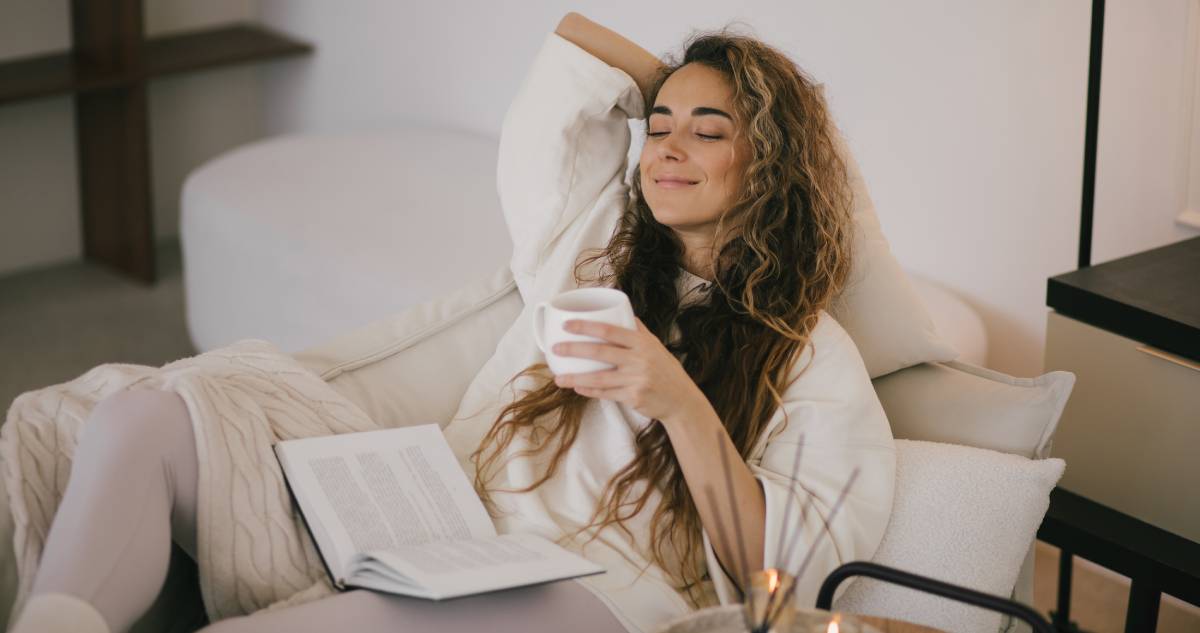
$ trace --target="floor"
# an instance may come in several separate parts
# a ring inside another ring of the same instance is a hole
[[[100,363],[119,362],[158,366],[196,353],[189,340],[185,320],[181,254],[178,240],[168,239],[158,245],[160,279],[154,286],[144,286],[91,263],[73,263],[0,277],[0,348],[4,356],[0,366],[0,403],[5,412],[10,401],[25,391],[69,380]],[[1090,633],[1121,633],[1123,626],[1128,581],[1078,558],[1075,563],[1071,618],[1084,630]],[[1035,607],[1044,614],[1055,606],[1058,549],[1039,542],[1036,554]],[[1159,633],[1200,633],[1200,609],[1167,597],[1160,608]]]
[[[157,245],[160,279],[155,286],[146,286],[91,263],[73,263],[0,276],[0,381],[0,409],[7,411],[8,404],[23,391],[67,381],[100,364],[118,362],[157,366],[195,354],[185,326],[181,253],[178,239],[168,239]]]
[[[1129,592],[1129,579],[1087,561],[1075,558],[1072,567],[1071,620],[1087,633],[1123,633],[1125,613]],[[1036,610],[1044,614],[1056,608],[1059,553],[1057,547],[1038,541],[1035,553],[1035,574],[1034,601]],[[1165,595],[1160,605],[1157,633],[1200,633],[1200,608]]]

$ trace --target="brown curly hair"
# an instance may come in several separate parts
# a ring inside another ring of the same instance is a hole
[[[676,283],[686,249],[671,229],[657,222],[643,196],[639,167],[633,171],[630,199],[607,246],[580,253],[573,273],[578,284],[617,287],[629,295],[635,313],[678,359],[716,411],[742,459],[746,459],[781,403],[787,380],[820,315],[845,282],[850,263],[851,201],[845,165],[836,148],[836,130],[820,87],[783,53],[751,36],[734,33],[727,27],[716,31],[696,31],[685,41],[682,60],[669,57],[643,100],[648,114],[667,78],[686,64],[699,63],[721,72],[734,89],[735,128],[748,139],[753,150],[737,198],[718,223],[713,256],[714,285],[707,300],[681,308]],[[655,489],[663,495],[650,523],[653,562],[662,568],[695,608],[703,607],[696,591],[709,579],[703,557],[700,516],[662,424],[649,424],[636,434],[636,456],[608,482],[589,524],[564,540],[595,527],[589,543],[610,523],[634,537],[624,522],[642,510]],[[505,407],[470,458],[476,466],[474,486],[492,513],[494,504],[487,488],[488,473],[518,432],[526,435],[530,447],[519,455],[539,454],[553,443],[555,451],[542,477],[527,487],[506,492],[529,492],[552,477],[577,435],[588,398],[556,385],[544,362],[521,370],[508,384],[523,376],[535,377],[538,385]],[[583,267],[602,257],[607,264],[591,279],[580,279]],[[667,342],[672,322],[679,327],[678,342]],[[643,480],[648,483],[636,499],[628,499]]]

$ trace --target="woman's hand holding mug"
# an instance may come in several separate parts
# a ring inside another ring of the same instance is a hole
[[[702,402],[706,408],[710,404],[676,358],[634,314],[628,298],[622,291],[611,288],[581,288],[562,293],[536,307],[533,316],[535,340],[544,353],[558,385],[588,397],[620,401],[650,419],[667,420]]]

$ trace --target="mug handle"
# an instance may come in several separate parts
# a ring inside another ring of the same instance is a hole
[[[534,336],[535,342],[544,355],[546,353],[544,337],[545,326],[544,322],[545,318],[545,313],[548,302],[544,301],[535,306],[532,318],[534,330]]]

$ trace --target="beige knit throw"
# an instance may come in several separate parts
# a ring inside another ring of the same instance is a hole
[[[126,389],[160,389],[180,393],[192,417],[198,450],[197,537],[199,579],[205,609],[211,621],[261,610],[304,603],[333,593],[324,568],[299,515],[294,511],[271,446],[279,440],[380,429],[355,405],[306,368],[266,340],[246,339],[225,347],[157,367],[115,363],[99,365],[73,380],[22,394],[12,404],[0,433],[0,455],[15,528],[13,547],[20,584],[12,613],[19,613],[31,587],[53,516],[64,493],[79,433],[92,408],[107,395]]]

